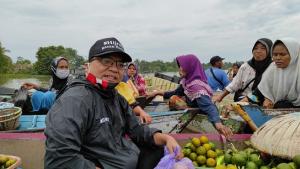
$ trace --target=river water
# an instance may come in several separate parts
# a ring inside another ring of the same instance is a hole
[[[4,87],[16,89],[19,89],[22,84],[26,82],[29,82],[37,84],[43,87],[48,87],[50,78],[50,76],[38,75],[24,75],[6,74],[0,74],[0,87]]]
[[[22,84],[26,82],[29,82],[37,84],[43,87],[49,87],[49,84],[50,76],[40,75],[28,75],[10,74],[0,74],[0,87],[4,87],[16,89],[19,89]],[[163,72],[161,73],[172,77],[175,76],[173,75],[179,76],[178,72]],[[153,73],[146,73],[148,74],[143,74],[143,76],[147,77],[152,76],[155,74]]]

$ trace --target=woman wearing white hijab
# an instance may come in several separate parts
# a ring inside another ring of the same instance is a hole
[[[296,41],[292,39],[282,39],[280,40],[276,40],[272,48],[272,56],[273,62],[267,69],[264,73],[261,81],[258,87],[259,92],[263,95],[263,98],[259,97],[259,100],[263,101],[263,107],[268,108],[285,108],[300,107],[300,55],[300,44]]]

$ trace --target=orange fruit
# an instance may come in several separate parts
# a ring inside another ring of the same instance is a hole
[[[192,144],[196,147],[200,146],[200,142],[201,143],[199,138],[194,138],[196,137],[192,138]]]
[[[199,139],[200,139],[201,144],[204,144],[209,142],[209,140],[207,136],[202,135]]]
[[[211,150],[211,145],[207,143],[202,146],[207,150],[205,151]]]
[[[206,165],[209,167],[215,167],[216,166],[216,162],[215,159],[211,158],[208,158],[206,162]]]
[[[216,152],[215,152],[212,150],[208,150],[207,153],[207,157],[210,158],[216,158],[217,156]]]

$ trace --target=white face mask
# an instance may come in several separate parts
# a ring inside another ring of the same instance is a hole
[[[57,69],[55,74],[56,74],[57,77],[61,79],[64,79],[68,77],[70,73],[70,70],[68,69]]]

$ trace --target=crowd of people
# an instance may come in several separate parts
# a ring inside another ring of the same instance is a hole
[[[218,110],[215,104],[222,101],[227,94],[234,94],[233,101],[251,102],[267,108],[293,108],[300,107],[300,44],[292,39],[279,39],[273,43],[270,39],[264,38],[258,39],[254,44],[252,50],[253,56],[247,62],[233,64],[228,74],[222,69],[224,57],[214,56],[210,59],[211,67],[205,70],[198,57],[194,54],[180,55],[176,59],[181,80],[177,89],[170,91],[157,91],[147,92],[147,85],[136,64],[132,62],[131,56],[125,52],[121,43],[115,38],[105,38],[97,41],[90,47],[88,63],[84,65],[86,75],[71,79],[68,59],[62,56],[55,58],[51,64],[52,77],[49,90],[32,83],[23,83],[24,88],[38,90],[31,95],[32,111],[48,110],[45,129],[46,141],[45,168],[122,168],[126,169],[141,168],[154,168],[163,155],[163,145],[172,153],[179,147],[175,139],[167,134],[163,134],[160,129],[150,128],[147,124],[151,124],[152,118],[143,109],[137,100],[140,96],[150,98],[160,95],[167,99],[173,96],[183,97],[189,107],[195,107],[207,114],[209,120],[222,135],[229,137],[233,134],[231,129],[222,124]],[[178,153],[175,158],[179,160],[183,158],[182,154]]]

